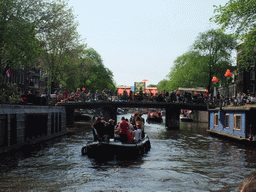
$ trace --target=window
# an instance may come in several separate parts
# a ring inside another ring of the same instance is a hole
[[[241,130],[241,115],[234,115],[234,128],[233,129],[237,130]]]
[[[219,126],[219,123],[218,114],[214,114],[214,126]]]
[[[229,128],[229,121],[230,117],[229,119],[229,114],[226,114],[225,117],[225,128]]]

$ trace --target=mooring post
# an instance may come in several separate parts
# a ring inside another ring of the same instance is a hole
[[[180,121],[180,109],[175,107],[169,107],[171,108],[166,108],[166,127],[170,129],[179,129]]]

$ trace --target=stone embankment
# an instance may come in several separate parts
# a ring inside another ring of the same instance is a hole
[[[13,149],[19,149],[20,147],[27,146],[35,144],[51,139],[61,136],[67,133],[66,124],[66,112],[64,107],[46,106],[24,105],[18,105],[0,104],[0,153],[9,151]]]

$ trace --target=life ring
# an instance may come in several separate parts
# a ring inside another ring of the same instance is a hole
[[[83,147],[82,146],[82,151],[81,149],[82,155],[86,155],[87,153],[87,146]]]

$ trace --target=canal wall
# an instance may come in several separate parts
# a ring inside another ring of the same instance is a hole
[[[24,146],[36,144],[65,134],[67,133],[66,124],[66,112],[64,107],[50,106],[21,105],[16,105],[0,104],[0,153],[7,152],[13,149],[17,149]]]
[[[199,122],[203,122],[208,123],[208,111],[202,111],[194,110],[191,115],[191,117],[193,120],[194,121]]]

